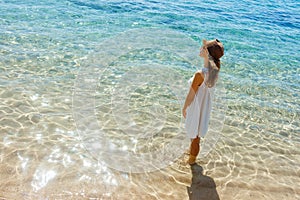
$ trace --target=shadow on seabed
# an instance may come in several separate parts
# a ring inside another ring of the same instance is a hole
[[[216,189],[216,185],[214,181],[211,177],[204,175],[203,174],[203,169],[200,165],[196,164],[192,164],[194,165],[191,165],[192,177],[192,183],[190,187],[187,187],[187,190],[189,197],[190,200],[220,200],[219,196]]]

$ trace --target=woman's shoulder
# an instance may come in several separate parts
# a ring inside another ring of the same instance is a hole
[[[194,75],[194,77],[200,78],[204,78],[204,73],[206,72],[202,69],[197,71],[196,71]]]
[[[204,75],[202,71],[203,70],[200,70],[196,72],[195,71],[194,78],[200,85],[202,83],[204,79]]]

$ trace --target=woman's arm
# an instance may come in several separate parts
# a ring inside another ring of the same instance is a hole
[[[186,117],[186,110],[187,108],[191,103],[194,99],[194,98],[199,86],[201,85],[204,80],[203,76],[201,72],[197,72],[194,77],[193,81],[186,98],[183,109],[182,108],[182,112],[185,119]]]

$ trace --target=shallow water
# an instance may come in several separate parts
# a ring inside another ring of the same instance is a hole
[[[299,4],[295,1],[276,2],[266,1],[251,2],[241,1],[218,2],[204,1],[199,2],[173,1],[160,2],[150,1],[64,1],[56,2],[27,0],[22,3],[11,1],[0,1],[0,48],[0,198],[7,199],[188,199],[187,187],[192,184],[191,168],[185,164],[188,142],[184,136],[184,121],[181,116],[181,108],[188,86],[187,81],[202,63],[198,56],[198,46],[203,38],[219,38],[225,45],[226,53],[222,60],[222,69],[210,133],[203,143],[198,162],[204,169],[204,175],[212,178],[216,185],[216,191],[221,199],[299,199],[300,182],[299,69]]]

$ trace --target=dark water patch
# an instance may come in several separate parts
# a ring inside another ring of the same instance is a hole
[[[107,13],[112,13],[110,14],[117,13],[126,13],[133,12],[142,11],[148,7],[141,3],[135,2],[107,2],[107,1],[96,3],[93,1],[83,1],[69,0],[69,2],[73,3],[73,4],[78,6],[96,10],[101,11]]]

